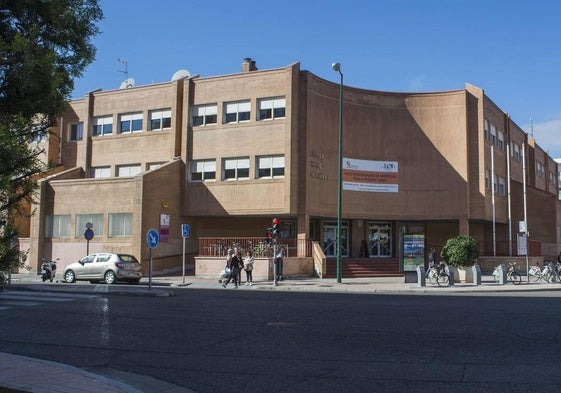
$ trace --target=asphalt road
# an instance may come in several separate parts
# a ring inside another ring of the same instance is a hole
[[[40,292],[32,305],[15,304],[0,310],[1,351],[73,365],[102,375],[117,376],[135,387],[141,375],[168,382],[198,392],[417,392],[487,392],[559,392],[561,388],[561,318],[559,297],[544,293],[527,296],[435,296],[268,292],[232,290],[174,289],[175,297],[153,297],[98,294],[42,304]]]

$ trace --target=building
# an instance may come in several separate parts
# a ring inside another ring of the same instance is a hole
[[[30,249],[30,266],[37,271],[41,257],[60,257],[62,267],[91,252],[105,250],[133,253],[146,263],[150,252],[144,236],[151,227],[160,230],[160,244],[153,250],[154,272],[179,270],[183,259],[181,224],[189,223],[188,258],[216,253],[204,239],[263,237],[274,216],[280,218],[283,238],[299,243],[317,242],[328,261],[336,253],[339,95],[339,84],[319,78],[296,63],[278,69],[258,70],[252,59],[244,59],[241,73],[208,77],[184,75],[169,82],[109,91],[92,91],[82,99],[72,100],[46,145],[46,157],[55,167],[41,183],[35,215],[20,227],[20,242]],[[417,93],[382,92],[345,86],[343,93],[343,127],[344,185],[342,193],[342,255],[349,261],[360,257],[373,267],[389,262],[397,272],[413,268],[431,246],[438,250],[451,235],[468,234],[478,240],[483,255],[516,255],[520,221],[524,221],[525,203],[532,256],[555,255],[559,249],[559,225],[558,170],[556,162],[478,87],[467,84],[463,90]],[[311,258],[310,248],[297,246],[291,252],[295,258]],[[93,224],[95,237],[88,242],[83,237],[87,222]]]

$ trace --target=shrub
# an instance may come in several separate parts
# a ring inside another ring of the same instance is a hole
[[[449,238],[442,250],[441,255],[447,264],[457,267],[468,267],[474,264],[479,255],[479,248],[476,240],[469,236],[464,235]]]

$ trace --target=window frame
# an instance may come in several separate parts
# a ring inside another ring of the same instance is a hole
[[[190,161],[189,168],[189,182],[207,182],[216,181],[216,159],[203,159],[201,160],[194,160]],[[193,174],[200,174],[200,177],[194,178]],[[202,171],[197,171],[194,169],[202,169]],[[205,175],[208,174],[208,176]]]
[[[278,97],[262,98],[258,100],[258,120],[262,121],[267,120],[284,119],[286,116],[286,98],[280,96]]]
[[[97,167],[92,167],[90,168],[91,174],[91,178],[107,178],[112,177],[111,170],[111,166],[95,166]],[[107,175],[105,176],[95,176],[99,173],[100,174],[105,174],[106,172],[107,170]]]
[[[80,238],[84,237],[84,233],[86,229],[86,223],[93,223],[93,230],[96,236],[103,236],[104,232],[103,217],[103,213],[96,213],[94,214],[76,214],[75,221],[75,237]]]
[[[100,136],[111,135],[113,132],[113,116],[111,115],[109,116],[102,116],[94,117],[92,121],[92,136]],[[99,133],[96,131],[100,131]]]
[[[142,169],[141,164],[126,164],[124,165],[117,165],[116,168],[116,177],[133,177],[141,173],[142,173]],[[121,174],[121,171],[125,171],[125,169],[129,173],[125,174]]]
[[[69,125],[68,132],[68,141],[72,142],[81,141],[83,138],[83,129],[84,123],[82,122],[76,122],[78,123],[73,123]]]
[[[171,113],[172,113],[171,109],[161,109],[157,110],[153,110],[149,112],[149,131],[158,131],[172,128],[171,127]],[[155,122],[158,122],[158,127],[155,127]]]
[[[286,164],[284,155],[264,155],[256,157],[256,179],[277,179],[285,177]],[[282,159],[282,166],[275,166],[275,160],[280,163]],[[261,164],[267,164],[268,159],[270,162],[270,166],[265,166]],[[268,171],[268,174],[265,174],[264,171]]]
[[[215,103],[212,104],[194,105],[192,109],[191,118],[191,125],[194,127],[202,127],[210,125],[217,125],[218,105]]]
[[[143,112],[134,112],[132,113],[125,113],[119,115],[119,127],[118,134],[130,134],[135,133],[142,132],[143,128]],[[124,123],[129,125],[128,129],[123,129]]]
[[[108,237],[113,238],[119,238],[132,237],[133,217],[133,213],[108,213],[108,224],[109,222],[108,231]],[[115,222],[115,220],[122,221],[120,222]]]
[[[53,215],[47,215],[45,219],[45,238],[71,238],[71,214],[55,214]]]
[[[247,122],[251,120],[251,100],[241,100],[237,101],[224,102],[223,106],[223,124],[232,124],[244,122]]]
[[[240,157],[224,158],[222,162],[222,180],[226,181],[243,180],[249,180],[250,159],[247,155],[246,157]]]

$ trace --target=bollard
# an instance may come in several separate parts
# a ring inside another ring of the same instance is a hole
[[[424,266],[417,266],[417,285],[418,287],[422,287],[426,286],[426,283],[425,270]]]
[[[455,270],[453,266],[447,265],[445,268],[447,273],[449,276],[449,284],[450,286],[454,286],[455,278]]]
[[[505,268],[502,264],[498,266],[499,272],[499,284],[502,285],[506,285],[507,281],[507,273]]]
[[[481,285],[481,270],[478,264],[476,264],[471,267],[472,270],[473,284],[477,286],[480,285]]]

